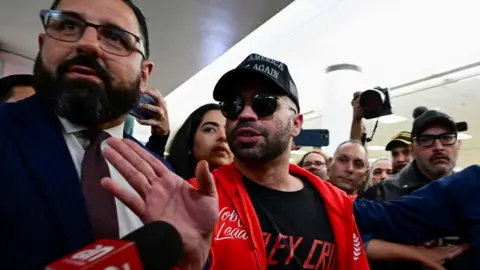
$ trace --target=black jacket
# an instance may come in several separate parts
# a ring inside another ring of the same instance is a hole
[[[405,195],[409,195],[418,189],[430,183],[432,181],[420,172],[417,167],[414,161],[410,163],[397,174],[384,181],[381,182],[371,187],[361,194],[359,198],[377,201],[387,201],[394,200]]]
[[[417,167],[415,161],[412,161],[396,175],[371,187],[359,196],[359,198],[377,201],[389,201],[397,199],[403,196],[409,195],[415,191],[430,183],[431,181],[428,177],[421,173]],[[370,264],[372,270],[402,270],[406,269],[411,270],[416,270],[425,269],[419,264],[406,261],[371,261]],[[464,254],[454,259],[446,262],[445,267],[449,270],[463,270],[472,269],[468,264]],[[458,236],[453,236],[437,240],[438,245],[458,244],[463,243]]]

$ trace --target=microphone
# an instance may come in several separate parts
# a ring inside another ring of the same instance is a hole
[[[157,221],[147,224],[127,235],[120,240],[103,239],[95,242],[47,266],[45,270],[151,270],[170,270],[178,264],[183,253],[183,242],[181,237],[177,230],[169,223]]]

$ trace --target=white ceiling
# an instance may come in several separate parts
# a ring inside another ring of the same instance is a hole
[[[174,0],[162,1],[136,0],[135,2],[142,10],[148,20],[151,44],[151,57],[156,64],[149,86],[154,88],[158,88],[166,95],[194,74],[206,66],[263,23],[290,3],[293,0]],[[39,15],[40,10],[49,8],[54,0],[3,0],[0,9],[0,47],[34,59],[37,53],[37,34],[42,30]]]
[[[459,156],[458,166],[463,168],[469,165],[480,163],[480,127],[478,119],[480,112],[480,77],[472,77],[472,78],[424,90],[420,89],[414,92],[407,94],[393,97],[391,101],[394,107],[393,110],[395,115],[406,118],[406,120],[401,122],[390,124],[385,124],[379,123],[372,142],[369,143],[369,158],[373,159],[381,157],[389,157],[390,153],[383,150],[373,150],[372,147],[380,146],[384,149],[386,144],[390,141],[392,137],[401,131],[411,131],[413,121],[412,112],[418,106],[424,106],[430,109],[436,109],[448,114],[458,122],[465,121],[469,128],[465,133],[473,137],[462,141],[461,150]],[[304,153],[312,149],[305,146],[299,151],[294,151],[292,157],[292,162],[298,162]],[[365,120],[366,131],[370,137],[375,125],[376,119]],[[396,91],[394,90],[390,93],[394,96]]]
[[[182,107],[172,108],[173,122],[182,122],[193,109],[207,102],[212,102],[212,89],[220,76],[237,65],[251,52],[260,53],[287,63],[298,86],[302,111],[319,110],[317,102],[325,93],[325,68],[331,65],[345,62],[358,65],[362,68],[365,79],[375,86],[379,85],[388,86],[397,85],[440,72],[475,62],[480,60],[480,39],[475,33],[480,22],[480,18],[476,13],[480,8],[480,2],[476,0],[405,0],[401,1],[393,0],[297,0],[290,5],[204,69],[167,96],[167,101],[171,104],[182,103]]]
[[[149,86],[159,88],[166,94],[176,88],[174,92],[167,96],[172,126],[177,127],[190,112],[200,105],[212,101],[211,95],[214,84],[223,73],[232,68],[250,53],[256,52],[287,62],[299,88],[302,111],[322,112],[317,103],[326,93],[324,87],[325,80],[324,69],[329,65],[344,62],[356,64],[362,67],[366,80],[377,85],[393,86],[475,62],[480,60],[480,39],[475,35],[480,18],[476,13],[479,9],[479,2],[475,0],[406,0],[402,1],[390,0],[297,0],[284,9],[293,0],[191,0],[157,1],[137,0],[137,4],[141,7],[149,21],[150,35],[152,47],[152,58],[157,64]],[[479,78],[394,97],[395,113],[411,119],[411,112],[416,105],[439,108],[450,114],[459,121],[468,121],[470,128],[468,132],[474,138],[463,142],[460,158],[460,167],[477,162],[480,151],[480,131],[475,118],[480,112]],[[10,0],[0,8],[0,39],[1,47],[32,58],[37,54],[37,35],[41,30],[38,15],[40,9],[49,7],[51,0]],[[411,129],[411,120],[400,123],[380,126],[371,145],[384,145],[396,131]],[[136,127],[136,136],[144,140],[148,138],[149,130]],[[370,151],[371,158],[389,154],[382,151]],[[373,127],[370,120],[367,124],[367,129],[370,133]],[[262,25],[267,20],[282,9],[282,11]]]
[[[392,87],[480,61],[480,38],[476,34],[480,19],[477,15],[480,5],[479,0],[366,0],[362,1],[350,0],[297,0],[179,87],[166,98],[168,104],[183,104],[169,107],[173,126],[179,125],[198,106],[213,101],[212,89],[222,74],[233,68],[249,54],[255,52],[287,63],[298,88],[302,113],[311,112],[308,118],[322,115],[322,102],[327,96],[336,94],[326,86],[325,68],[334,64],[345,63],[356,64],[363,69],[363,86],[351,82],[352,92],[365,89],[365,84],[369,87],[380,86]],[[393,91],[403,92],[394,97],[395,111],[407,118],[411,118],[411,111],[415,105],[438,107],[460,120],[470,121],[470,132],[474,132],[475,119],[466,119],[480,112],[476,103],[470,107],[468,116],[460,113],[467,113],[461,104],[461,99],[472,102],[478,91],[472,86],[474,90],[467,96],[454,97],[450,84],[447,91],[441,87],[417,93],[404,92],[408,87]],[[383,145],[397,130],[397,125],[379,126],[374,143]],[[475,139],[465,142],[461,160],[463,165],[471,161],[465,154],[471,149]],[[349,121],[337,121],[335,126],[324,127],[320,124],[317,128],[334,129],[351,125]],[[343,108],[350,100],[338,99],[338,103],[330,106]],[[409,130],[411,123],[406,122],[397,124],[404,129]],[[373,155],[384,155],[387,153],[370,153]],[[425,94],[434,91],[434,97]],[[406,108],[402,111],[401,107],[404,102]],[[144,135],[140,129],[137,136]],[[369,131],[374,128],[367,124]]]

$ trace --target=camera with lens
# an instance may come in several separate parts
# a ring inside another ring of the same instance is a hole
[[[389,93],[388,88],[374,87],[376,88],[366,90],[361,94],[360,99],[360,105],[363,110],[363,118],[368,119],[378,118],[382,116],[391,115],[392,113],[392,109],[390,101]]]

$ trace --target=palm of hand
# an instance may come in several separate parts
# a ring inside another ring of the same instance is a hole
[[[209,239],[218,219],[218,204],[215,198],[201,194],[184,180],[172,173],[168,177],[177,178],[172,185],[158,184],[166,182],[161,179],[153,180],[151,189],[146,193],[145,200],[145,212],[140,217],[144,223],[161,220],[172,224],[179,232],[183,239],[185,252],[188,253],[197,248],[200,244]]]
[[[186,269],[196,269],[204,264],[208,255],[212,235],[218,219],[218,197],[212,174],[208,171],[208,164],[204,161],[198,162],[196,173],[198,186],[198,190],[195,189],[183,179],[169,170],[158,160],[138,145],[130,140],[120,140],[112,138],[107,140],[110,147],[104,150],[104,154],[107,159],[125,178],[132,187],[137,191],[138,195],[125,189],[110,178],[102,178],[102,185],[127,206],[145,223],[156,221],[166,221],[175,227],[182,237],[184,245],[184,255],[182,259],[182,265]]]

